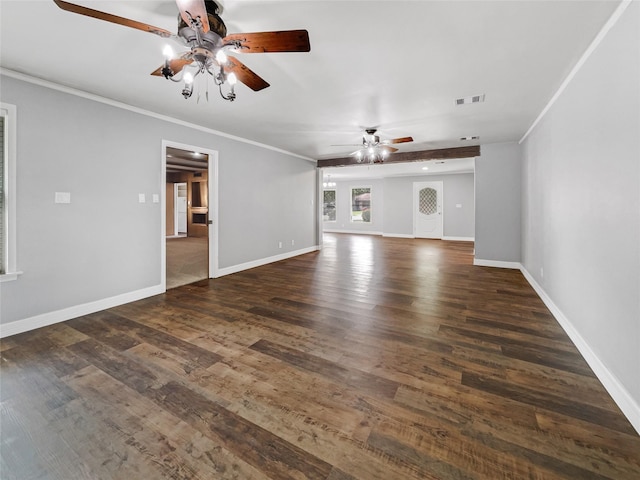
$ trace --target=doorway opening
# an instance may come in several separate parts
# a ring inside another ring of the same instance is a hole
[[[212,191],[216,188],[217,179],[211,177],[209,169],[217,160],[215,153],[199,150],[194,147],[172,144],[165,144],[164,148],[165,172],[165,225],[163,238],[164,244],[164,283],[166,290],[209,278],[213,276],[211,256],[217,250],[211,246],[217,244],[211,228],[216,210],[216,197]]]

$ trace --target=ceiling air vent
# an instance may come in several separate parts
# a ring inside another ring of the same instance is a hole
[[[462,105],[467,104],[484,102],[485,98],[485,94],[481,94],[481,95],[470,96],[456,99],[455,102],[456,105]]]

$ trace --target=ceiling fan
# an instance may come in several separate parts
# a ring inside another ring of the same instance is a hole
[[[227,55],[228,53],[310,52],[310,44],[307,30],[293,30],[227,34],[226,26],[218,14],[221,10],[220,5],[212,0],[176,0],[179,13],[177,34],[161,28],[61,0],[52,0],[63,10],[152,33],[164,38],[170,38],[189,49],[174,58],[170,46],[165,47],[165,63],[150,74],[156,76],[162,76],[176,82],[184,81],[183,95],[186,100],[193,93],[193,82],[196,76],[207,73],[213,78],[223,98],[232,102],[236,97],[234,86],[237,79],[256,92],[270,86],[266,81],[235,58]],[[222,86],[225,82],[231,86],[228,93],[223,93]]]
[[[351,153],[352,156],[355,156],[358,163],[366,162],[371,163],[382,163],[389,154],[396,152],[398,148],[392,147],[393,144],[406,143],[414,141],[412,137],[402,137],[389,140],[380,140],[380,136],[376,135],[377,128],[367,128],[363,136],[361,144],[335,145],[333,146],[359,146],[359,149]]]

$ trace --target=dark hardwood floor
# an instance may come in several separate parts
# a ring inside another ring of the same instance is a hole
[[[1,343],[1,479],[321,479],[325,480],[372,479],[640,479],[640,438],[616,406],[550,313],[518,271],[472,266],[472,244],[467,243],[326,234],[324,250],[235,274],[174,289],[165,294],[5,339]]]

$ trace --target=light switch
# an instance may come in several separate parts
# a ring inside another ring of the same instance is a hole
[[[160,199],[159,200],[159,195],[157,194],[153,194],[152,197],[152,202],[155,203],[159,203]]]
[[[139,203],[144,203],[146,202],[146,198],[144,193],[141,193],[138,195]]]
[[[55,192],[55,203],[60,204],[67,204],[71,203],[70,194],[70,192]]]

